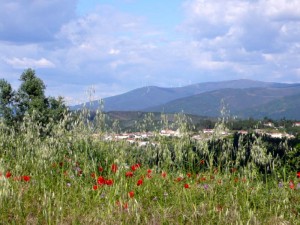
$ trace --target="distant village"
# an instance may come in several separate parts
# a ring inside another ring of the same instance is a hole
[[[149,140],[158,135],[166,137],[181,137],[182,135],[178,128],[178,130],[163,129],[159,132],[138,132],[114,134],[107,134],[101,137],[104,141],[126,141],[133,144],[137,144],[139,146],[145,146],[149,144],[156,144]],[[263,135],[267,135],[272,138],[276,138],[283,139],[283,138],[292,139],[296,137],[283,131],[279,132],[278,130],[284,127],[278,127],[280,128],[275,127],[273,123],[269,122],[264,124],[265,129],[254,129],[252,132]],[[195,134],[191,135],[191,138],[195,140],[203,140],[209,138],[216,133],[216,129],[204,129]],[[242,135],[246,135],[250,132],[246,130],[232,131],[228,131],[224,130],[217,135],[228,136],[236,132]],[[292,126],[300,127],[300,122],[295,122]],[[100,135],[94,134],[94,138],[100,138]]]

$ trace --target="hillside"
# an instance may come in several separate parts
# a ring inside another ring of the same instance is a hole
[[[160,112],[173,113],[182,111],[189,114],[217,117],[220,116],[220,104],[223,99],[231,115],[237,116],[243,118],[247,117],[262,118],[266,116],[272,118],[280,118],[285,117],[291,119],[300,119],[300,115],[296,113],[300,108],[300,101],[294,99],[299,99],[300,91],[300,85],[291,86],[290,87],[268,88],[258,88],[236,89],[224,89],[208,92],[175,100],[162,105],[145,109],[143,110],[150,112]]]
[[[104,103],[104,111],[137,111],[156,106],[164,104],[174,100],[203,93],[216,90],[228,88],[237,88],[241,89],[255,87],[284,87],[289,86],[289,84],[273,83],[256,81],[241,79],[242,80],[237,80],[214,82],[208,82],[190,85],[182,87],[167,88],[152,86],[139,88],[119,95],[106,98],[103,99]],[[94,101],[85,105],[89,108],[93,110],[99,108],[99,101]],[[84,104],[83,104],[70,107],[74,110],[82,108]]]

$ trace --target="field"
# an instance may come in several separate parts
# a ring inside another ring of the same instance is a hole
[[[284,153],[280,158],[273,155],[268,151],[268,145],[259,137],[253,135],[251,143],[247,147],[242,138],[238,139],[240,148],[235,148],[233,138],[220,138],[217,134],[209,140],[193,141],[186,132],[178,138],[155,137],[155,145],[148,145],[142,148],[123,141],[104,141],[91,135],[97,130],[103,134],[101,116],[98,124],[81,119],[71,123],[68,117],[52,127],[51,135],[41,136],[41,127],[28,119],[22,125],[19,132],[11,131],[1,124],[0,145],[0,218],[1,224],[300,224],[300,174],[283,162],[289,160],[284,156],[293,151],[286,141],[281,142],[279,151]],[[219,123],[216,127],[221,129],[223,124]]]

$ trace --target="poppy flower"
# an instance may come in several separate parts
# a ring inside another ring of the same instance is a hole
[[[191,173],[187,173],[187,177],[190,178],[192,176]]]
[[[93,190],[97,190],[98,189],[98,185],[93,185]]]
[[[126,211],[128,208],[128,203],[124,203],[123,206],[123,207]]]
[[[290,190],[291,189],[295,189],[295,185],[293,181],[291,180],[289,183]]]
[[[148,173],[147,176],[147,178],[150,178],[148,179],[152,178],[152,175]]]
[[[149,168],[147,171],[148,174],[151,174],[152,172],[151,168],[150,170]]]
[[[201,161],[200,159],[200,164],[203,165],[204,165],[205,161],[202,159]]]
[[[134,191],[130,191],[128,194],[130,198],[133,198],[134,196]]]
[[[206,177],[202,177],[201,176],[200,181],[206,181]]]
[[[141,179],[140,178],[137,182],[137,186],[141,186],[143,184],[143,180]]]
[[[131,171],[129,171],[125,173],[125,176],[128,177],[133,177],[133,172]]]
[[[26,176],[22,176],[22,180],[26,182],[30,181],[31,177],[30,179],[30,176],[24,175]]]
[[[167,174],[166,172],[162,172],[161,175],[164,179],[165,178]]]
[[[112,172],[115,173],[117,172],[118,166],[116,164],[112,164],[111,169]]]
[[[98,169],[99,172],[103,172],[103,167],[99,166]]]
[[[105,178],[101,176],[99,178],[98,176],[97,183],[100,185],[104,185],[105,183]]]
[[[179,177],[175,180],[178,182],[179,182],[184,178],[180,177]]]
[[[111,179],[109,179],[105,181],[105,184],[109,186],[113,185],[113,180]]]
[[[188,189],[189,188],[190,188],[189,184],[184,184],[184,188]]]
[[[300,171],[298,171],[297,174],[297,178],[300,178]]]
[[[96,174],[95,173],[91,173],[91,177],[94,178],[95,178]]]
[[[6,178],[10,178],[12,174],[10,173],[12,172],[8,171],[6,173]]]

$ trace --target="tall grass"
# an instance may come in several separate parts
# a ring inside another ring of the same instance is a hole
[[[4,224],[300,224],[300,187],[294,171],[286,171],[278,158],[272,156],[260,137],[253,136],[253,142],[248,142],[240,136],[238,140],[238,148],[234,146],[234,138],[224,138],[221,134],[222,129],[226,129],[225,121],[221,120],[216,126],[216,133],[208,139],[193,140],[190,135],[186,118],[179,115],[176,126],[180,129],[182,136],[171,139],[157,135],[148,146],[142,147],[122,141],[104,141],[101,137],[112,131],[106,124],[106,116],[100,110],[93,121],[89,120],[90,116],[89,111],[84,111],[75,117],[67,113],[59,123],[50,124],[46,128],[34,123],[28,115],[20,126],[20,132],[14,132],[3,124],[0,125],[0,221]],[[147,124],[151,124],[151,113],[146,119],[141,129],[145,130]],[[51,130],[50,135],[46,136],[40,135],[43,129]],[[99,133],[99,137],[95,138],[93,133]]]

